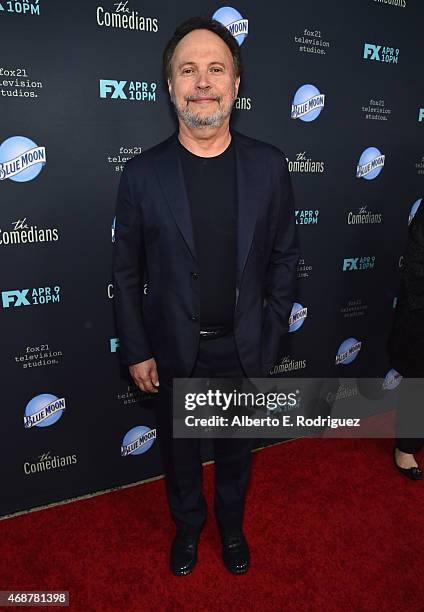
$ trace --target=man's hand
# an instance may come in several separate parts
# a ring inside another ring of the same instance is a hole
[[[135,383],[140,390],[147,393],[158,393],[158,389],[156,388],[159,384],[156,362],[154,358],[151,358],[142,362],[128,366],[130,373]]]

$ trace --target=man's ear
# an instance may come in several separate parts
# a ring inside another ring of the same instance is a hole
[[[167,81],[169,94],[171,95],[172,91],[172,85],[170,80],[168,77]]]
[[[235,80],[235,97],[237,97],[238,96],[238,92],[240,83],[240,76],[238,76]]]

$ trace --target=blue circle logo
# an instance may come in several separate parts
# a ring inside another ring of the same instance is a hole
[[[298,330],[303,324],[307,316],[307,308],[304,308],[301,304],[294,302],[289,319],[289,332],[294,332]]]
[[[342,364],[347,365],[353,362],[356,358],[361,348],[362,343],[354,338],[349,338],[342,342],[338,349],[335,361],[336,365]]]
[[[293,99],[291,111],[291,119],[300,119],[301,121],[308,122],[314,121],[320,114],[325,104],[325,95],[320,93],[319,89],[315,86],[311,84],[305,84],[297,90]]]
[[[383,155],[377,147],[369,147],[363,151],[361,155],[357,166],[356,177],[368,180],[373,180],[379,175],[383,168],[385,163],[385,155]]]
[[[421,199],[418,199],[412,206],[409,215],[408,222],[408,226],[411,223],[422,201],[422,197]]]
[[[243,18],[241,14],[234,8],[226,6],[219,9],[213,14],[212,19],[216,20],[226,27],[235,38],[240,46],[245,39],[248,33],[248,20]]]
[[[49,393],[45,393],[36,396],[27,403],[24,415],[24,422],[25,428],[30,428],[35,426],[40,427],[47,427],[57,422],[61,417],[66,407],[65,399]]]
[[[400,384],[403,377],[394,369],[390,369],[387,373],[383,382],[382,386],[383,390],[393,390]]]
[[[46,162],[46,153],[44,147],[38,147],[36,143],[24,136],[16,136],[6,139],[0,146],[0,180],[10,179],[15,182],[27,182],[32,180],[38,176]]]
[[[156,438],[156,429],[152,429],[146,426],[136,426],[128,431],[123,438],[121,449],[121,456],[138,455],[145,453],[151,448]]]

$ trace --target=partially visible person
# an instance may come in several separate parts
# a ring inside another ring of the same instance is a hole
[[[388,344],[391,366],[407,379],[422,379],[424,375],[424,206],[420,205],[410,225],[401,281],[401,285],[395,317]],[[422,480],[422,471],[415,456],[424,446],[422,423],[424,419],[424,405],[409,401],[402,401],[396,413],[396,440],[393,452],[393,458],[395,465],[402,474],[413,480]],[[422,386],[423,380],[409,380],[405,382],[408,396],[419,397],[417,392]],[[410,437],[415,430],[417,437]]]

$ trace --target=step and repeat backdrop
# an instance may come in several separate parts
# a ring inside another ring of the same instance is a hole
[[[114,320],[111,272],[116,192],[124,162],[168,137],[177,125],[162,76],[162,50],[178,24],[192,15],[213,16],[227,26],[243,49],[245,71],[232,119],[234,129],[278,146],[288,160],[296,197],[296,216],[303,253],[298,268],[298,285],[285,352],[271,374],[305,376],[379,376],[391,387],[400,378],[390,368],[385,347],[395,308],[408,225],[423,197],[424,155],[424,88],[422,74],[424,6],[420,0],[362,0],[242,1],[228,7],[212,1],[90,0],[0,0],[0,135],[1,371],[2,379],[1,456],[2,486],[0,516],[146,479],[162,473],[154,414],[155,399],[140,395],[119,363],[119,339]]]

